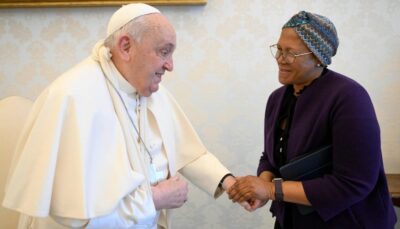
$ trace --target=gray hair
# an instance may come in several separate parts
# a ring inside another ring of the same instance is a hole
[[[148,31],[151,27],[149,22],[145,20],[145,15],[136,18],[132,20],[110,35],[105,39],[104,44],[107,47],[111,49],[112,48],[116,45],[120,37],[123,36],[127,35],[129,36],[137,42],[140,43],[146,31]]]

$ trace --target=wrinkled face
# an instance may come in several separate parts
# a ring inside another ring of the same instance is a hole
[[[127,79],[137,90],[140,96],[150,96],[152,93],[157,91],[163,75],[167,71],[173,71],[173,62],[172,55],[176,46],[176,37],[174,29],[163,15],[159,14],[146,15],[153,27],[148,31],[144,33],[140,42],[133,41],[130,52],[129,68]]]
[[[311,54],[312,55],[297,56],[294,63],[288,64],[281,55],[277,60],[279,69],[279,82],[285,85],[293,85],[295,89],[300,89],[307,85],[314,79],[319,76],[321,69],[315,66],[319,63],[315,56]],[[283,28],[279,40],[277,44],[280,51],[286,52],[290,52],[294,54],[298,54],[310,52],[310,51],[303,41],[302,41],[293,28]]]

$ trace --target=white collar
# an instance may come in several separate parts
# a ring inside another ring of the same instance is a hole
[[[133,94],[137,94],[137,90],[121,75],[119,71],[115,68],[115,72],[117,76],[117,84],[119,84],[115,86],[119,87],[117,88],[129,95]]]

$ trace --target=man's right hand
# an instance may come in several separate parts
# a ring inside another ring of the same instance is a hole
[[[152,186],[153,199],[155,206],[156,210],[176,208],[181,207],[185,203],[187,199],[188,189],[188,185],[186,181],[182,179],[177,175],[166,180],[161,182],[154,186]]]

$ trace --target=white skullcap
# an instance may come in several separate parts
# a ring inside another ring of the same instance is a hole
[[[119,29],[132,20],[136,18],[147,14],[155,13],[159,13],[161,12],[157,9],[149,5],[141,3],[134,3],[132,4],[124,5],[112,15],[107,28],[107,37]]]

